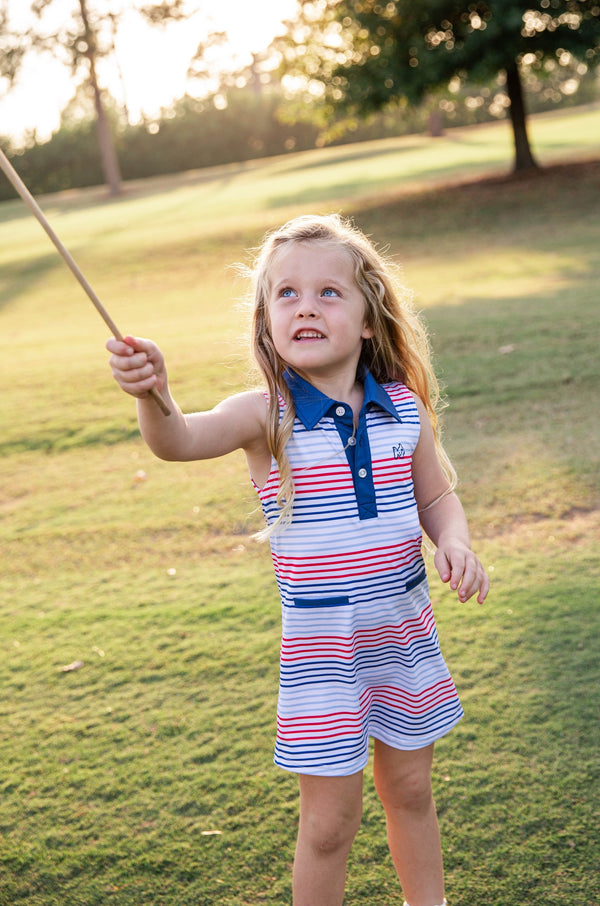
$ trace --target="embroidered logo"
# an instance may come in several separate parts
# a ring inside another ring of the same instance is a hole
[[[398,443],[399,444],[393,445],[393,455],[394,459],[400,459],[405,457],[405,450],[402,444]]]

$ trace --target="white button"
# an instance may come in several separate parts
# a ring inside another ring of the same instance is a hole
[[[348,445],[353,446],[356,444],[356,438],[352,436],[351,436],[348,441]]]
[[[361,468],[358,472],[358,476],[361,478],[365,478],[367,475],[367,471],[365,468]]]
[[[342,406],[338,406],[335,411],[336,411],[336,415],[341,416],[342,416],[346,413],[346,409]]]

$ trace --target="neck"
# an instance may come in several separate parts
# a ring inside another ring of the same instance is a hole
[[[345,404],[351,407],[356,417],[359,413],[364,399],[364,385],[356,379],[355,370],[353,373],[330,375],[322,375],[308,374],[298,370],[299,375],[327,397]]]

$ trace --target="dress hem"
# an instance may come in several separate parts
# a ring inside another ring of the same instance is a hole
[[[343,769],[339,764],[325,765],[314,765],[294,767],[277,759],[276,753],[273,759],[274,764],[286,772],[313,776],[334,777],[350,776],[365,769],[369,760],[369,750],[367,750],[366,757],[361,757]],[[384,733],[370,733],[369,738],[378,740],[393,748],[403,751],[416,751],[427,747],[443,738],[456,727],[464,715],[462,707],[455,720],[440,732],[434,733],[411,744],[404,740],[402,746],[386,738]]]

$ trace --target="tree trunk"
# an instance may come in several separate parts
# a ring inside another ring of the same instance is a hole
[[[90,75],[90,83],[93,92],[98,140],[102,167],[107,185],[111,196],[120,195],[122,190],[120,169],[110,128],[102,100],[101,92],[98,83],[95,66],[95,43],[94,36],[90,27],[86,6],[86,0],[79,0],[85,35],[87,49],[86,54],[88,58]]]
[[[444,127],[442,117],[440,111],[436,109],[431,111],[428,116],[428,132],[430,137],[435,138],[445,136]]]
[[[510,116],[514,139],[514,147],[515,151],[514,172],[537,168],[538,165],[533,155],[530,145],[527,130],[526,114],[521,80],[518,65],[515,61],[506,68],[507,90],[510,103]]]

